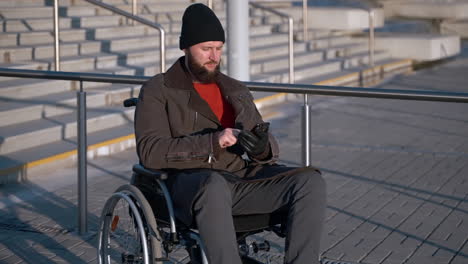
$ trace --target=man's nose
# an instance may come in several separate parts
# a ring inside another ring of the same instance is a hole
[[[213,61],[217,61],[215,62],[219,61],[219,59],[220,55],[218,51],[215,50],[211,50],[209,59]]]

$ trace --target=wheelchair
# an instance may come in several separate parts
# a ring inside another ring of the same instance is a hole
[[[165,181],[168,177],[168,172],[161,170],[151,170],[137,163],[133,168],[133,173],[130,183],[119,187],[106,202],[102,211],[98,235],[98,262],[102,264],[119,263],[125,264],[140,263],[149,264],[176,263],[209,264],[204,246],[195,226],[186,226],[176,219],[168,188]],[[270,231],[281,237],[285,236],[284,224],[286,219],[286,213],[278,211],[268,214],[245,215],[233,216],[239,251],[243,263],[248,264],[262,263],[251,256],[271,249],[270,243],[266,240],[247,242],[247,237],[264,231]],[[124,101],[124,107],[136,106],[137,98],[131,98]],[[179,260],[175,261],[171,254],[178,254],[179,248],[183,250],[183,258],[186,262]]]

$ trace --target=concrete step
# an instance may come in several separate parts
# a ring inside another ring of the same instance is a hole
[[[338,60],[331,61],[324,61],[316,63],[308,64],[297,67],[295,67],[295,81],[298,81],[302,79],[310,78],[339,71],[341,70],[341,62]],[[286,64],[285,67],[282,69],[275,70],[270,72],[252,75],[251,78],[252,81],[266,82],[289,83],[289,72]]]
[[[278,44],[282,44],[287,46],[289,41],[288,36],[287,34],[275,33],[267,33],[269,34],[261,35],[254,35],[250,37],[250,48],[253,48],[266,45]]]
[[[2,37],[0,39],[0,47],[9,46],[16,46],[18,43],[18,35],[13,33],[2,33]]]
[[[9,33],[2,33],[2,37],[0,41],[0,47],[12,46],[19,45],[29,45],[52,44],[54,41],[54,37],[53,32],[49,31],[29,31],[31,32]],[[65,42],[78,41],[82,41],[87,39],[87,31],[84,29],[69,29],[60,31],[60,41]]]
[[[53,31],[53,19],[48,17],[49,18],[35,18],[13,19],[7,19],[2,21],[3,26],[0,30],[0,32],[20,32],[48,30]],[[68,29],[72,28],[72,18],[64,18],[59,18],[59,27],[61,30]]]
[[[0,55],[3,60],[3,63],[11,63],[52,58],[54,57],[54,46],[49,44],[43,44],[39,45],[12,46],[6,47],[0,47]],[[79,41],[81,42],[63,43],[60,44],[60,52],[61,58],[66,57],[99,53],[103,48],[103,43],[100,41]]]
[[[150,48],[154,50],[159,50],[160,44],[159,46],[160,41],[159,34],[158,35],[138,36],[130,37],[126,37],[103,40],[104,46],[109,52],[124,52],[132,50],[144,49],[148,49]],[[166,48],[177,45],[179,43],[173,43],[172,38],[167,38],[166,44]]]
[[[342,68],[345,69],[362,66],[365,65],[369,65],[370,57],[368,52],[367,51],[365,52],[361,52],[345,57],[342,58],[343,60]],[[387,51],[382,50],[378,50],[374,52],[374,62],[377,61],[383,61],[383,60],[392,58],[391,54]]]
[[[32,98],[12,99],[0,98],[0,125],[7,126],[17,124],[43,118],[48,118],[72,112],[76,109],[76,103],[77,99],[76,91],[66,91]],[[107,105],[121,105],[123,100],[132,96],[137,96],[140,86],[127,85],[121,84],[108,84],[98,87],[86,89],[87,97],[87,107],[103,107]]]
[[[139,14],[158,13],[162,13],[173,12],[183,10],[185,10],[186,7],[191,4],[190,1],[180,1],[176,2],[162,1],[155,1],[157,2],[152,1],[154,2],[140,3],[137,7],[137,11]],[[114,6],[116,6],[116,7],[131,13],[132,9],[132,5],[130,4],[119,4]]]
[[[460,36],[454,35],[426,34],[402,33],[377,33],[375,44],[376,48],[389,50],[394,58],[409,58],[424,61],[432,61],[444,59],[458,55],[461,49],[460,40]]]
[[[133,50],[106,52],[94,52],[94,53],[75,55],[77,50],[80,54],[80,48],[86,49],[85,44],[91,44],[89,43],[80,43],[80,45],[76,44],[67,46],[71,49],[70,56],[61,56],[60,65],[61,63],[61,71],[79,71],[83,72],[92,71],[99,69],[111,68],[116,66],[135,65],[148,63],[159,64],[159,49],[156,47],[142,48]],[[39,57],[33,61],[42,63],[44,70],[54,70],[55,61],[53,55],[53,47],[47,46],[42,47],[50,52],[43,52],[45,58]],[[172,62],[176,58],[184,54],[176,45],[166,47],[166,58],[167,62]],[[13,61],[16,63],[22,63],[26,64],[34,62],[30,60]],[[32,48],[33,52],[38,52],[40,47],[36,48]],[[4,54],[9,53],[8,49],[4,49]],[[30,54],[31,50],[25,49],[26,53]],[[18,48],[18,52],[24,50]],[[7,63],[5,67],[11,67]]]
[[[33,98],[37,96],[44,96],[50,94],[62,92],[71,90],[72,86],[71,82],[67,81],[57,80],[52,80],[30,79],[19,78],[17,79],[13,79],[2,81],[0,83],[0,97],[7,99],[16,99]]]
[[[91,4],[83,1],[83,5],[77,6],[61,6],[59,9],[59,13],[61,17],[74,17],[89,16],[112,15],[112,12],[106,9]]]
[[[375,66],[371,67],[367,65],[355,66],[336,72],[315,77],[303,79],[296,83],[329,85],[345,85],[372,86],[379,82],[396,74],[405,73],[412,70],[412,64],[411,60],[403,60],[387,58],[375,60]]]
[[[151,27],[139,24],[134,25],[136,26],[127,25],[123,25],[118,27],[98,27],[93,30],[94,38],[100,40],[98,39],[103,39],[128,38],[138,36],[148,36],[150,35],[155,36],[159,36],[159,31]],[[169,33],[165,35],[170,35]]]
[[[48,65],[46,63],[34,61],[30,61],[32,62],[20,63],[12,63],[10,64],[0,63],[0,68],[4,68],[21,69],[40,70],[47,70]],[[4,78],[11,78],[9,77],[1,77]]]
[[[361,42],[354,39],[349,36],[328,36],[326,37],[315,38],[308,41],[309,44],[311,49],[319,49],[328,48],[341,45],[359,43]]]
[[[468,37],[468,19],[460,19],[458,20],[449,20],[443,21],[441,25],[440,26],[442,35],[443,34],[454,34],[458,35],[462,38],[467,39]]]
[[[118,15],[98,15],[94,16],[86,16],[72,17],[72,24],[74,28],[90,28],[103,27],[107,27],[111,26],[118,27],[124,24],[125,18],[125,17]]]
[[[59,2],[59,6],[66,6],[64,7],[73,6],[79,6],[88,5],[90,4],[86,2],[81,0],[60,0]],[[116,6],[117,5],[131,5],[132,3],[131,1],[125,0],[106,0],[105,3],[107,4]],[[157,2],[167,5],[175,3],[184,3],[189,4],[191,0],[162,0]],[[154,0],[138,0],[137,2],[138,6],[147,4],[151,4],[154,3]],[[53,5],[53,0],[45,0],[45,5]],[[32,1],[30,0],[17,0],[20,1]]]
[[[10,153],[0,156],[0,184],[18,182],[26,180],[32,177],[38,172],[43,172],[65,167],[77,165],[77,137],[70,138],[61,140],[15,152]],[[96,132],[88,133],[87,137],[88,149],[88,159],[92,159],[100,156],[104,156],[119,152],[135,146],[135,142],[133,134],[133,124],[129,123],[128,123],[108,129],[101,130]]]
[[[16,0],[14,1],[0,1],[0,8],[18,8],[29,7],[44,6],[44,2],[43,1],[31,0]]]
[[[289,50],[287,45],[281,44],[272,44],[274,45],[269,45],[261,46],[253,48],[250,49],[250,59],[253,60],[269,58],[272,54],[277,55],[281,55],[288,54]],[[297,52],[305,51],[307,48],[307,44],[305,43],[294,43],[294,51]]]
[[[367,65],[369,61],[369,53],[357,53],[351,56],[343,57],[337,57],[323,61],[323,54],[317,52],[314,60],[310,60],[299,58],[294,64],[294,73],[296,81],[312,78],[320,75],[327,74],[334,71],[339,72],[352,67]],[[289,79],[289,67],[286,60],[282,63],[278,63],[272,67],[272,71],[264,71],[263,74],[278,75],[283,79]],[[391,58],[390,53],[382,51],[377,51],[374,56],[375,61]]]
[[[48,17],[53,18],[53,7],[39,6],[21,6],[20,8],[12,7],[1,7],[0,12],[0,17],[2,17],[5,19],[18,18],[16,19],[27,18],[44,18]],[[5,1],[0,1],[3,2]]]
[[[315,78],[318,76],[330,74],[335,72],[339,72],[352,67],[367,65],[369,60],[369,56],[367,52],[356,53],[351,56],[330,58],[325,61],[322,61],[325,57],[323,53],[316,51],[310,58],[303,54],[298,54],[294,67],[295,71],[295,80],[299,81],[303,79],[308,79]],[[251,79],[259,81],[280,82],[289,82],[289,69],[287,56],[283,56],[282,58],[278,58],[277,62],[271,57],[272,63],[267,65],[271,65],[262,69],[261,66],[255,66]],[[374,56],[375,61],[382,60],[391,58],[390,53],[383,51],[377,51]],[[258,71],[258,67],[263,70],[262,71]]]
[[[339,57],[344,57],[352,55],[356,53],[365,52],[363,51],[368,51],[368,46],[357,43],[348,43],[346,44],[342,44],[330,47],[318,49],[315,50],[320,51],[324,51],[326,60],[327,59],[331,59]]]
[[[137,14],[147,14],[175,12],[179,12],[185,10],[186,7],[191,4],[190,1],[173,1],[141,2],[139,1],[137,8]],[[61,16],[87,16],[108,15],[112,14],[111,12],[98,6],[93,5],[89,3],[83,1],[78,5],[60,5],[60,12]],[[113,5],[115,7],[130,13],[132,12],[132,4],[124,1],[119,3],[118,2],[112,3],[106,1],[105,3]],[[216,10],[220,10],[217,7]]]
[[[250,69],[250,74],[252,75],[262,73],[266,73],[280,69],[284,69],[289,67],[289,54],[284,54],[286,55],[274,56],[268,57],[263,59],[251,60]],[[301,66],[306,64],[315,63],[323,61],[324,57],[323,52],[315,51],[303,51],[301,52],[295,53],[294,64],[296,67]]]
[[[29,47],[12,45],[13,46],[5,47],[0,47],[0,58],[2,63],[6,63],[9,64],[15,62],[24,61],[28,61],[33,59],[33,52],[34,48],[30,46]]]
[[[49,118],[45,118],[24,123],[13,125],[0,127],[0,133],[4,140],[0,144],[0,155],[2,155],[62,140],[76,137],[77,129],[76,119],[78,114],[74,110],[73,112]],[[134,109],[124,109],[120,106],[114,107],[110,107],[88,108],[87,113],[87,129],[90,133],[133,122],[133,115]]]

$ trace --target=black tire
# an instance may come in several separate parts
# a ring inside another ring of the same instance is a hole
[[[123,263],[138,263],[161,264],[164,262],[156,260],[162,258],[162,247],[161,238],[157,228],[156,221],[152,210],[146,199],[140,190],[136,187],[132,185],[123,185],[117,189],[115,193],[108,199],[103,209],[101,217],[101,223],[99,231],[98,259],[100,264]],[[145,258],[143,241],[146,241],[148,259]],[[144,230],[143,235],[140,230]],[[135,204],[132,207],[131,203]],[[138,219],[142,220],[139,223]]]

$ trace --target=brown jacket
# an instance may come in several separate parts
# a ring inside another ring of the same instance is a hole
[[[270,133],[270,141],[271,151],[266,160],[258,160],[251,156],[251,161],[243,160],[239,146],[222,149],[216,141],[217,135],[223,128],[209,106],[199,95],[193,87],[192,80],[183,63],[186,58],[182,57],[165,73],[156,75],[145,83],[141,89],[135,115],[135,127],[137,147],[137,152],[141,162],[145,167],[155,169],[166,169],[209,168],[229,171],[243,177],[252,170],[246,168],[260,164],[273,163],[277,160],[279,152],[277,142]],[[234,109],[236,117],[235,122],[235,128],[250,130],[257,124],[263,121],[253,101],[253,97],[245,85],[221,73],[216,81],[223,95]]]

